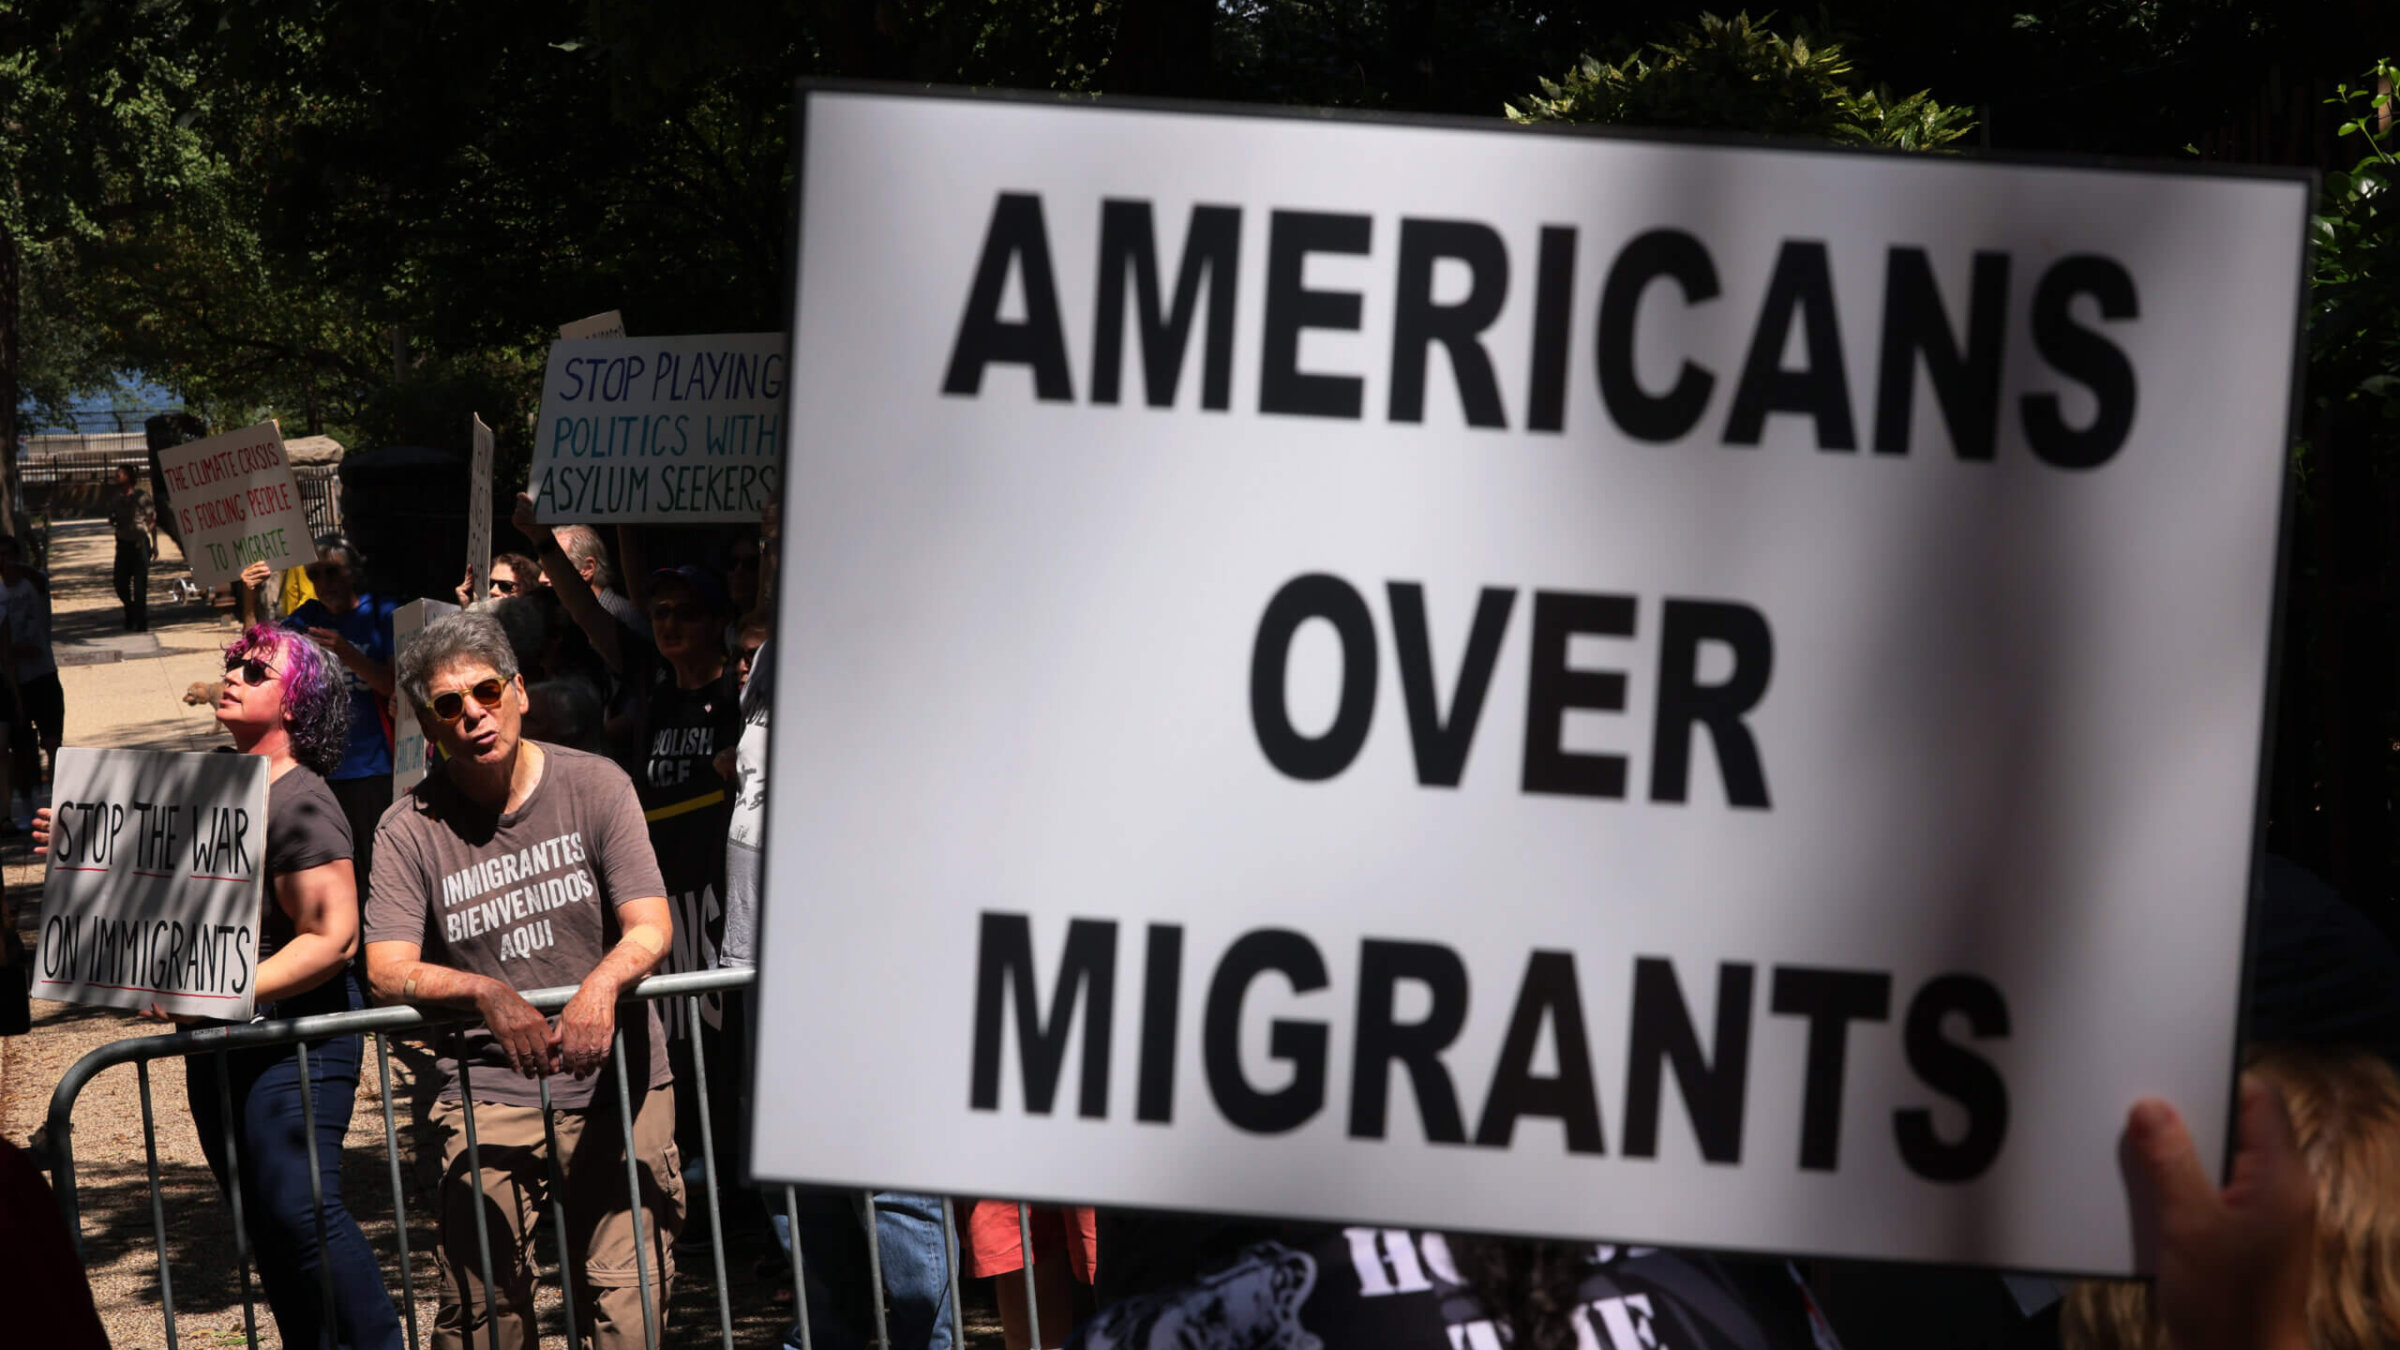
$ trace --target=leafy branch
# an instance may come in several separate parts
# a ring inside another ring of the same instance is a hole
[[[1666,41],[1651,43],[1613,64],[1587,55],[1561,80],[1539,79],[1540,93],[1502,109],[1513,121],[1587,123],[1747,132],[1912,150],[1932,150],[1959,140],[1974,126],[1971,109],[1937,103],[1927,90],[1896,98],[1887,87],[1863,85],[1840,43],[1813,39],[1804,28],[1787,37],[1743,12],[1728,19],[1705,13],[1696,24],[1678,25]]]

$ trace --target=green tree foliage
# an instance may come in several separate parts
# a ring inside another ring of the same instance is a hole
[[[1586,55],[1562,81],[1539,80],[1541,92],[1505,109],[1519,123],[1563,122],[1755,133],[1912,150],[1936,149],[1964,136],[1972,126],[1971,110],[1936,103],[1928,90],[1897,98],[1885,88],[1860,84],[1850,58],[1838,42],[1812,41],[1804,29],[1787,38],[1741,12],[1728,19],[1709,14],[1611,64]]]
[[[2340,85],[2330,102],[2344,119],[2338,130],[2344,144],[2356,144],[2365,152],[2347,168],[2327,173],[2319,212],[2313,222],[2314,244],[2309,376],[2311,400],[2322,412],[2342,408],[2370,414],[2381,427],[2381,440],[2400,440],[2400,118],[2395,118],[2394,89],[2400,86],[2400,63],[2386,58],[2368,73],[2363,86]]]
[[[278,413],[309,432],[349,405],[376,375],[374,328],[348,295],[324,284],[314,256],[277,249],[262,231],[265,194],[258,170],[279,131],[242,84],[226,79],[217,35],[231,30],[224,9],[166,0],[100,5],[61,0],[23,0],[0,11],[0,216],[22,247],[22,375],[31,404],[54,415],[73,397],[107,389],[132,371],[167,384],[219,422]]]

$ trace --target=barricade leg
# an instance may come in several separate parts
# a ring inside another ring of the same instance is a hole
[[[649,1233],[646,1207],[643,1202],[635,1145],[634,1110],[623,1042],[623,1031],[621,1026],[612,1033],[612,1055],[617,1083],[624,1156],[635,1243],[636,1271],[644,1322],[646,1350],[659,1350],[659,1313],[650,1282],[648,1251]]]
[[[698,1107],[703,1160],[703,1174],[707,1189],[711,1247],[723,1350],[734,1350],[734,1346],[719,1200],[719,1177],[716,1162],[706,1062],[700,1032],[703,1023],[699,996],[687,996],[687,1009],[693,1033],[691,1045],[696,1090],[699,1096]]]
[[[485,1207],[479,1194],[472,1206],[478,1258],[481,1264],[487,1330],[490,1350],[500,1350],[500,1319],[499,1291],[494,1279]],[[462,1119],[466,1142],[469,1174],[479,1192],[483,1177],[477,1138],[468,1049],[463,1037],[459,1038],[457,1057],[462,1097]],[[473,1326],[472,1308],[468,1304],[469,1292],[460,1288],[462,1329]]]
[[[784,1189],[784,1202],[790,1262],[799,1350],[812,1350],[809,1313],[796,1187],[787,1185]]]
[[[241,1172],[234,1115],[230,1090],[231,1060],[222,1050],[215,1052],[213,1061],[227,1169],[226,1189],[232,1213],[247,1344],[254,1346],[259,1342],[254,1300],[250,1285],[250,1245],[247,1234],[242,1197]]]
[[[566,1341],[571,1350],[580,1345],[575,1312],[578,1288],[574,1265],[573,1245],[570,1238],[565,1207],[565,1182],[549,1084],[546,1078],[539,1080],[551,1218],[558,1247]]]
[[[958,1347],[965,1346],[960,1266],[961,1262],[953,1197],[944,1196],[940,1199],[948,1306],[951,1320],[951,1345]]]
[[[378,1031],[374,1036],[377,1051],[387,1155],[393,1199],[393,1211],[402,1291],[401,1308],[404,1316],[410,1350],[421,1350],[415,1304],[406,1206],[393,1102],[388,1043],[386,1035]]]
[[[178,1343],[173,1290],[169,1263],[148,1060],[137,1063],[150,1196],[157,1249],[158,1270],[167,1350],[177,1350]]]
[[[324,1350],[334,1350],[334,1329],[337,1321],[332,1254],[328,1240],[316,1115],[315,1088],[306,1041],[294,1042],[301,1097],[306,1158],[310,1186],[321,1298],[320,1331]]]
[[[1028,1331],[1028,1344],[1031,1350],[1047,1350],[1039,1312],[1039,1303],[1036,1289],[1035,1250],[1030,1227],[1030,1208],[1026,1202],[1018,1202],[1017,1207],[1020,1235],[1023,1279],[1025,1290],[1025,1314]]]
[[[869,1277],[869,1300],[877,1350],[891,1350],[886,1309],[887,1292],[883,1276],[881,1253],[881,1238],[875,1192],[861,1192],[861,1204],[864,1211]]]

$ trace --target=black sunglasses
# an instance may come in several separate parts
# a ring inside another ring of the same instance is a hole
[[[244,683],[252,687],[262,686],[275,672],[274,668],[264,661],[254,656],[238,656],[230,655],[226,657],[224,669],[227,677],[231,678],[238,673]]]
[[[518,590],[518,583],[512,580],[494,578],[489,584],[491,589],[504,596],[512,595]]]
[[[434,697],[426,706],[437,718],[446,723],[455,721],[463,714],[466,697],[471,694],[478,704],[487,709],[497,707],[508,684],[496,676],[479,682],[466,691],[448,691]]]

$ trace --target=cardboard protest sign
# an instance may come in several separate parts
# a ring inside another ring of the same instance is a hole
[[[577,340],[601,338],[622,338],[626,336],[623,318],[619,311],[612,310],[561,325],[557,333],[561,340]]]
[[[2308,184],[2300,175],[2122,171],[1306,118],[805,90],[785,552],[759,1024],[756,1170],[775,1180],[2091,1272],[2133,1267],[2116,1140],[2138,1096],[2174,1100],[2213,1159],[2227,1140]]]
[[[251,562],[263,560],[279,570],[315,556],[305,511],[277,426],[271,421],[158,451],[157,458],[168,485],[184,551],[200,585],[211,588],[232,582]]]
[[[248,1020],[260,947],[269,764],[262,756],[66,748],[57,752],[52,829],[33,996],[137,1011],[155,1003],[171,1014]]]
[[[551,523],[584,521],[669,522],[753,521],[775,497],[781,474],[786,374],[782,333],[561,341],[550,349],[529,485],[540,520]]]
[[[470,583],[470,594],[479,598],[487,591],[491,580],[494,440],[491,428],[482,423],[479,416],[471,415],[472,450],[470,497],[468,513],[468,550],[467,567]]]
[[[427,740],[412,710],[402,697],[392,720],[394,733],[392,788],[395,802],[412,789],[429,771]],[[426,625],[442,615],[458,612],[458,605],[430,598],[412,601],[397,608],[393,613],[394,667],[407,650],[411,641]]]

